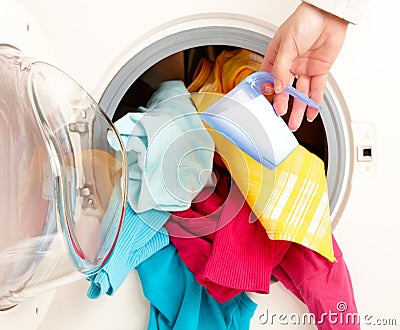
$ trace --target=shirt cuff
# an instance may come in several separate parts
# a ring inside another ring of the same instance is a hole
[[[363,14],[368,5],[369,0],[302,0],[302,1],[321,9],[332,14],[353,24],[358,24],[361,20]]]

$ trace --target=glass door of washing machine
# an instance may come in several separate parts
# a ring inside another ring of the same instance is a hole
[[[126,198],[126,166],[125,151],[118,134],[113,125],[94,100],[72,79],[54,66],[25,57],[18,49],[7,45],[0,45],[0,178],[0,309],[5,309],[37,294],[95,273],[105,264],[111,254],[121,228]],[[120,148],[115,148],[115,142],[120,143]],[[108,142],[113,140],[114,148]]]

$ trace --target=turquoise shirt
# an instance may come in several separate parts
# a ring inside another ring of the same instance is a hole
[[[168,329],[181,330],[221,330],[225,329],[240,330],[249,329],[250,321],[257,306],[244,292],[224,303],[219,303],[209,295],[205,288],[199,284],[180,258],[174,246],[170,244],[140,264],[137,269],[142,285],[144,294],[151,304],[148,330],[164,330]]]

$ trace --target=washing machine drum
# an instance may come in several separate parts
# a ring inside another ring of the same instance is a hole
[[[5,45],[0,45],[0,178],[0,308],[16,303],[40,291],[44,287],[48,289],[63,283],[73,273],[88,275],[95,273],[102,267],[111,253],[121,226],[126,195],[126,163],[123,145],[118,148],[112,148],[107,141],[121,141],[112,124],[93,99],[76,83],[64,73],[51,65],[24,57],[18,49]]]

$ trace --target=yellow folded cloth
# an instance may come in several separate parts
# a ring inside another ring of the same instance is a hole
[[[193,82],[189,85],[188,90],[190,92],[211,92],[226,93],[251,74],[259,70],[261,64],[263,59],[261,55],[245,49],[237,49],[233,50],[225,50],[220,53],[216,59],[215,63],[203,58],[199,63],[195,70]]]
[[[270,239],[292,241],[314,250],[331,261],[335,261],[332,244],[332,238],[329,203],[327,184],[323,161],[300,145],[273,171],[266,168],[242,151],[219,133],[209,128],[210,133],[214,140],[217,152],[220,154],[238,187],[255,214],[265,229]],[[206,92],[192,95],[192,99],[200,113],[223,96]]]

